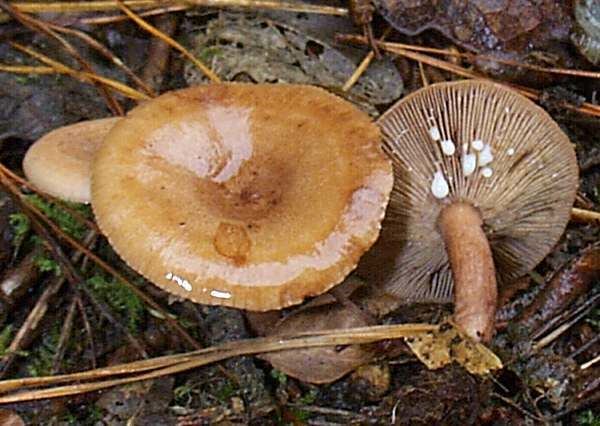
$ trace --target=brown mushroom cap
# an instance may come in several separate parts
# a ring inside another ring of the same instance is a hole
[[[500,85],[483,81],[462,81],[432,85],[410,95],[400,101],[379,119],[384,139],[384,148],[392,159],[396,179],[380,238],[359,267],[359,273],[406,301],[449,302],[452,296],[453,282],[449,261],[439,223],[439,215],[445,207],[458,201],[472,205],[480,214],[484,231],[492,251],[498,285],[505,285],[529,271],[546,256],[564,231],[574,199],[578,182],[578,169],[574,150],[568,138],[545,111],[521,95]],[[465,176],[463,162],[468,154],[479,160],[487,144],[494,159],[482,167],[478,162],[472,173]],[[451,140],[456,152],[450,155],[444,153],[442,141]],[[446,182],[448,194],[444,197],[444,183],[437,179],[437,198],[433,190],[436,174]]]
[[[137,107],[112,129],[97,156],[93,167],[92,190],[93,207],[100,227],[116,250],[134,269],[165,290],[197,302],[257,310],[269,310],[298,303],[307,296],[322,293],[341,281],[355,266],[359,258],[377,238],[393,181],[391,167],[381,148],[378,128],[361,112],[348,103],[318,88],[299,85],[212,84],[171,92]]]
[[[91,202],[90,186],[91,164],[94,155],[109,131],[119,119],[117,117],[85,121],[53,130],[35,142],[28,150],[23,160],[23,170],[28,180],[39,190],[55,197],[69,201],[87,203]]]

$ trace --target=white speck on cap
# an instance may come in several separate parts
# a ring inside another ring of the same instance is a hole
[[[515,151],[514,148],[509,148],[507,151],[507,155],[510,156],[514,155]]]
[[[438,141],[441,139],[441,135],[438,127],[437,126],[433,126],[429,129],[429,133],[431,137],[434,141]]]
[[[437,171],[434,175],[433,180],[431,186],[431,191],[435,198],[442,199],[446,197],[449,193],[449,188],[448,184],[445,179],[443,174],[441,171]]]
[[[484,167],[481,171],[481,175],[482,173],[483,177],[488,178],[492,176],[493,175],[493,171],[492,168],[488,167]]]
[[[211,296],[217,298],[225,299],[229,299],[232,297],[231,293],[223,291],[216,290],[212,290],[210,293]]]
[[[192,286],[190,282],[176,275],[171,272],[170,272],[165,275],[165,278],[176,283],[185,290],[189,292],[192,290]]]
[[[477,151],[481,151],[484,147],[484,142],[480,139],[475,139],[477,140],[473,140],[471,143],[472,148]]]
[[[491,147],[488,143],[483,148],[481,152],[479,154],[479,166],[481,167],[485,166],[493,161],[494,158],[492,152]]]
[[[455,146],[452,140],[448,139],[449,140],[444,140],[440,142],[442,150],[445,155],[450,156],[454,154],[455,152]]]
[[[468,176],[472,174],[475,170],[477,163],[477,158],[475,154],[470,154],[464,153],[462,159],[462,168],[464,176]]]

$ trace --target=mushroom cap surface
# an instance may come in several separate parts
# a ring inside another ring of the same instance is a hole
[[[95,159],[92,180],[92,205],[100,228],[123,259],[137,271],[165,290],[196,302],[255,310],[275,309],[301,302],[306,296],[320,294],[343,280],[377,238],[393,182],[392,166],[383,152],[378,128],[367,116],[348,103],[316,87],[297,85],[210,84],[168,93],[137,107],[112,129]]]
[[[483,221],[483,229],[491,247],[499,287],[508,284],[529,271],[544,258],[561,236],[568,222],[578,183],[578,168],[574,150],[568,138],[544,110],[516,92],[501,85],[484,81],[465,81],[435,84],[415,92],[399,101],[378,120],[384,139],[384,149],[392,159],[395,181],[380,238],[372,249],[363,258],[357,272],[373,284],[405,301],[447,302],[452,300],[453,280],[445,247],[438,225],[438,218],[443,208],[454,201],[465,201],[478,209]]]
[[[30,182],[40,191],[61,199],[74,202],[87,203],[91,201],[90,187],[91,165],[94,156],[108,132],[120,118],[115,117],[86,121],[58,128],[48,133],[34,143],[27,151],[22,164],[25,175]]]

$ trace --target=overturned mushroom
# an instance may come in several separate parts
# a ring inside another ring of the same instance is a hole
[[[381,117],[379,122],[384,138],[385,148],[392,159],[396,180],[380,240],[367,256],[360,271],[387,291],[407,301],[450,302],[454,288],[455,322],[474,339],[488,341],[493,335],[497,293],[496,284],[505,285],[533,268],[551,249],[565,228],[576,191],[578,170],[574,151],[567,137],[546,112],[522,96],[500,85],[482,81],[465,81],[434,85],[414,93],[399,102]]]
[[[95,159],[92,180],[92,204],[100,227],[116,250],[132,267],[165,290],[197,302],[257,310],[269,310],[301,302],[307,296],[322,293],[341,281],[355,266],[359,258],[377,238],[393,181],[391,167],[381,148],[378,129],[365,115],[346,102],[315,87],[296,85],[264,85],[221,84],[200,86],[169,93],[137,107],[112,129]]]
[[[23,170],[28,180],[39,190],[53,196],[69,201],[87,203],[91,202],[90,185],[91,164],[95,153],[106,135],[120,118],[106,118],[86,121],[56,129],[43,136],[30,147],[23,160]]]

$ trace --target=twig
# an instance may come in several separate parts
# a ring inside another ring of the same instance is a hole
[[[90,65],[68,41],[53,30],[44,22],[21,12],[5,0],[0,0],[0,8],[15,19],[28,28],[42,33],[59,42],[63,49],[75,59],[86,72],[93,75],[95,73]],[[97,81],[94,84],[101,94],[110,110],[116,115],[124,115],[123,109],[116,99],[114,98],[104,85]]]
[[[52,370],[52,374],[57,374],[60,369],[60,365],[64,357],[69,339],[71,335],[73,322],[77,305],[78,294],[74,293],[72,297],[69,306],[67,310],[67,314],[64,320],[59,339],[56,352],[54,356]]]
[[[531,338],[536,339],[540,337],[553,327],[575,316],[589,313],[600,301],[600,292],[598,292],[587,299],[573,310],[567,310],[557,314],[575,299],[586,292],[587,286],[576,292],[566,286],[561,287],[552,285],[555,283],[554,278],[536,297],[532,303],[527,307],[523,317],[519,318],[519,324],[533,328]],[[537,312],[532,313],[532,320],[528,320],[527,314],[535,310],[529,309],[545,302],[553,304],[552,309],[547,309],[544,316],[540,318],[534,317]],[[575,268],[568,268],[571,270],[559,271],[558,274],[564,273],[567,279],[572,277],[573,281],[578,278],[573,276],[577,271]],[[563,300],[557,300],[561,295]],[[537,328],[540,324],[541,319],[541,327]],[[572,297],[569,293],[573,293]]]
[[[300,409],[303,411],[321,414],[337,416],[347,418],[354,418],[355,420],[364,421],[366,420],[365,416],[359,413],[354,412],[346,410],[318,406],[293,403],[289,403],[285,405],[287,406]]]
[[[590,223],[600,224],[600,212],[599,212],[577,208],[573,208],[571,212],[571,219],[575,221],[575,222]]]
[[[475,54],[446,49],[435,48],[410,44],[390,42],[385,44],[391,49],[403,49],[418,52],[438,54],[445,56],[451,56],[466,59],[471,63],[479,61],[495,62],[540,72],[578,77],[585,77],[589,78],[600,79],[600,72],[583,70],[579,70],[564,68],[546,67],[500,58],[487,54]],[[338,38],[343,40],[357,37],[354,35],[345,35],[338,35]]]
[[[20,65],[0,64],[0,70],[1,72],[21,74],[56,74],[57,72],[54,68],[46,66],[28,66]]]
[[[95,347],[93,337],[93,332],[91,327],[89,323],[87,315],[85,311],[85,308],[80,298],[74,299],[76,300],[79,312],[80,312],[86,333],[88,337],[88,343],[90,351],[91,364],[92,368],[97,368]]]
[[[93,230],[98,234],[102,234],[96,224],[96,223],[86,218],[79,212],[69,206],[62,200],[39,191],[30,183],[14,173],[9,169],[0,165],[0,171],[6,174],[11,179],[17,182],[18,184],[27,188],[34,192],[43,199],[47,201],[58,205],[81,223]]]
[[[0,360],[1,367],[0,372],[0,378],[4,376],[9,370],[19,351],[28,346],[33,337],[33,333],[36,329],[48,310],[49,304],[52,299],[62,287],[65,281],[63,276],[54,279],[50,284],[46,286],[42,294],[38,299],[35,305],[14,337],[5,355]],[[81,256],[81,252],[77,252],[73,254],[72,259],[75,262],[79,260]],[[88,237],[83,242],[88,243]]]
[[[596,334],[596,335],[578,348],[572,352],[569,356],[569,358],[573,359],[591,347],[600,340],[600,334]]]
[[[86,25],[102,25],[124,21],[130,19],[126,16],[123,16],[123,13],[118,15],[114,15],[89,17],[79,19],[77,22]],[[142,17],[146,17],[165,14],[175,12],[184,11],[190,8],[190,6],[181,5],[179,6],[161,7],[144,11],[137,14]]]
[[[157,94],[140,78],[119,58],[111,51],[95,39],[84,32],[74,29],[68,28],[58,25],[49,23],[48,25],[53,29],[59,32],[72,35],[79,38],[114,64],[118,68],[122,70],[126,75],[130,77],[132,81],[148,95],[154,98]]]
[[[516,409],[523,414],[528,417],[539,422],[546,423],[546,420],[542,418],[537,416],[529,411],[523,408],[519,405],[510,399],[498,394],[492,391],[491,396],[499,399]]]
[[[207,77],[213,82],[218,83],[221,81],[216,74],[199,60],[184,47],[172,38],[161,32],[137,15],[129,8],[124,4],[123,0],[117,0],[120,8],[125,14],[143,29],[157,37],[177,50],[187,58]]]
[[[248,339],[230,342],[189,353],[162,357],[77,373],[65,375],[7,380],[0,382],[0,392],[17,391],[0,397],[0,403],[6,403],[73,395],[105,388],[178,373],[236,356],[302,348],[372,343],[376,341],[414,336],[437,330],[438,326],[426,324],[400,324],[401,325],[363,327],[339,330],[327,330],[309,333],[303,333],[293,336],[279,336],[264,338]],[[66,385],[31,391],[21,391],[26,387],[66,383],[74,381],[78,382],[77,386]],[[82,380],[96,380],[101,379],[95,382],[81,383]],[[119,376],[119,378],[103,380],[101,378]]]
[[[43,54],[31,48],[12,41],[11,46],[33,57],[41,62],[46,64],[55,69],[58,73],[67,74],[85,83],[95,84],[95,82],[99,82],[133,99],[149,99],[148,96],[122,83],[96,74],[91,74],[86,72],[78,71],[50,58]]]
[[[0,298],[11,306],[14,306],[29,290],[36,282],[40,274],[36,262],[43,250],[37,246],[22,258],[16,266],[4,271],[0,284]]]
[[[581,365],[579,369],[584,370],[590,367],[600,361],[600,354],[594,358],[587,362]]]
[[[405,49],[399,48],[392,43],[383,42],[377,44],[385,50],[392,53],[409,58],[415,61],[420,61],[426,64],[452,73],[464,77],[493,81],[498,84],[502,84],[512,88],[527,97],[535,100],[539,100],[540,95],[539,91],[525,87],[498,81],[491,79],[483,74],[477,73],[457,65],[426,55]],[[594,116],[600,117],[600,106],[585,102],[579,107],[566,103],[562,103],[561,106],[567,109]],[[353,35],[339,35],[337,39],[354,43],[366,44],[364,37]]]
[[[550,333],[541,339],[533,345],[532,349],[533,353],[537,352],[541,349],[548,345],[557,338],[588,314],[593,307],[592,306],[580,313],[568,322],[563,324],[555,329]]]
[[[419,72],[420,74],[422,85],[424,87],[425,87],[429,86],[429,82],[425,72],[424,66],[422,62],[420,61],[418,61]]]
[[[366,70],[376,55],[376,53],[372,48],[368,53],[363,59],[359,65],[350,77],[345,83],[342,88],[342,91],[346,92],[351,89],[358,80]],[[391,27],[387,27],[380,39],[380,41],[384,41],[391,31]]]
[[[50,301],[58,292],[64,283],[64,278],[59,278],[54,280],[48,285],[47,285],[34,306],[12,340],[5,354],[0,360],[0,378],[4,377],[11,367],[15,359],[19,352],[28,346],[33,339],[33,334],[42,319],[45,315],[48,309]]]
[[[160,91],[166,70],[169,63],[170,45],[158,38],[153,38],[148,49],[147,61],[142,72],[142,79],[145,85],[151,87],[153,91]],[[162,32],[167,36],[172,37],[177,28],[178,22],[178,16],[171,14],[156,17],[157,30]]]
[[[19,191],[4,173],[0,173],[0,179],[4,187],[8,189],[8,193],[21,207],[24,214],[28,216],[32,227],[44,243],[56,261],[60,264],[62,272],[69,283],[75,292],[81,291],[100,313],[119,331],[127,338],[143,357],[148,357],[143,344],[129,332],[127,328],[117,321],[105,304],[96,299],[86,286],[81,285],[84,281],[80,274],[74,267],[69,259],[51,234],[42,224],[39,220],[38,213],[42,213],[28,203],[24,202],[22,196]]]
[[[311,13],[342,16],[348,16],[348,10],[344,8],[320,5],[314,5],[300,2],[277,0],[125,0],[125,4],[131,8],[144,8],[171,5],[178,5],[224,8],[228,7],[237,8],[280,10],[302,13]],[[38,3],[17,1],[13,2],[14,6],[23,12],[32,13],[70,13],[93,12],[114,10],[118,8],[116,0],[108,0],[106,1],[97,1],[75,2],[71,1]]]
[[[75,249],[81,251],[97,265],[106,272],[114,277],[125,285],[141,299],[146,304],[160,313],[170,326],[193,348],[201,348],[202,346],[193,338],[157,303],[153,300],[144,292],[134,285],[119,272],[73,238],[67,235],[57,226],[35,207],[26,203],[33,214],[46,224],[53,232]],[[4,165],[0,164],[0,176],[5,175],[10,175],[11,173]]]

